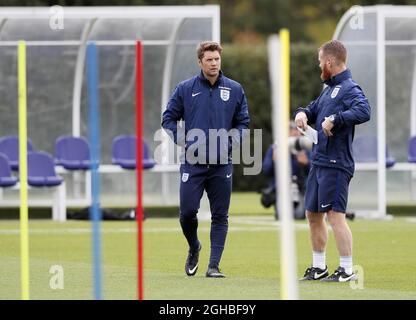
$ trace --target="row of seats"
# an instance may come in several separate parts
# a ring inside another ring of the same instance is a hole
[[[35,187],[48,186],[57,186],[61,184],[63,180],[56,174],[52,157],[47,152],[28,151],[28,184]],[[12,173],[11,163],[7,155],[0,152],[0,187],[10,187],[16,185],[18,180]]]
[[[29,138],[27,143],[28,157],[28,184],[32,186],[56,186],[62,184],[62,178],[57,175],[55,171],[54,165],[59,165],[68,170],[89,170],[91,166],[90,153],[90,147],[88,142],[85,138],[65,135],[58,138],[55,143],[55,159],[48,153],[41,151],[34,151],[34,145]],[[17,136],[8,136],[0,139],[0,187],[5,187],[14,186],[17,182],[17,178],[12,175],[12,170],[18,170],[19,164],[19,145]],[[121,135],[113,138],[112,149],[112,163],[120,166],[125,169],[136,169],[136,152],[137,138],[133,135]],[[355,160],[358,162],[377,162],[377,137],[360,136],[355,139],[353,147]],[[155,166],[155,161],[151,158],[149,148],[145,141],[143,141],[143,169],[149,169]],[[416,136],[409,139],[408,154],[408,161],[416,164]],[[386,168],[392,167],[395,163],[395,159],[389,155],[386,147]]]
[[[353,144],[354,158],[356,162],[372,163],[377,162],[377,145],[377,138],[373,136],[360,136],[355,139]],[[414,136],[409,139],[408,148],[408,162],[412,163],[416,163],[416,136]],[[395,158],[390,155],[387,146],[386,148],[386,167],[389,168],[393,166],[396,162]]]
[[[88,141],[84,137],[62,136],[56,140],[55,147],[55,160],[57,165],[61,165],[68,170],[88,170],[90,167],[90,149]],[[125,169],[136,169],[136,152],[137,138],[133,135],[121,135],[113,138],[112,149],[112,163],[120,166]],[[143,169],[150,169],[154,167],[156,163],[151,157],[149,148],[146,142],[143,139],[143,157],[142,161],[143,165]]]
[[[28,153],[28,184],[31,186],[56,186],[61,184],[63,180],[56,174],[55,165],[59,165],[68,170],[87,170],[91,169],[90,148],[88,141],[84,137],[62,136],[55,141],[55,160],[49,153],[42,151],[35,151],[32,142],[28,139],[27,147]],[[19,165],[19,145],[17,136],[8,136],[0,139],[0,187],[7,187],[14,186],[17,182],[17,178],[13,176],[12,170],[18,171]],[[112,146],[112,163],[120,166],[125,169],[136,169],[136,146],[137,140],[136,136],[130,135],[122,135],[114,138]],[[150,156],[149,146],[143,140],[143,169],[149,169],[155,166],[155,162]]]

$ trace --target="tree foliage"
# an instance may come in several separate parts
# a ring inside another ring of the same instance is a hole
[[[416,5],[416,0],[326,0],[322,1],[300,0],[185,0],[53,0],[2,0],[0,6],[50,6],[54,5],[71,6],[102,6],[123,5],[127,6],[134,5],[186,5],[219,4],[221,8],[222,42],[258,43],[264,41],[269,34],[276,33],[280,28],[285,27],[291,31],[293,42],[311,42],[316,44],[326,41],[332,37],[337,22],[346,10],[354,5],[394,4],[399,5]]]

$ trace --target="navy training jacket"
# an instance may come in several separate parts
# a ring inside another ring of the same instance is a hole
[[[359,85],[352,80],[350,70],[348,69],[324,82],[326,86],[317,99],[313,101],[306,107],[297,109],[295,115],[299,112],[305,112],[308,119],[308,124],[315,124],[315,128],[318,132],[318,144],[313,146],[312,165],[343,169],[352,176],[355,169],[352,146],[354,135],[355,126],[370,120],[371,113],[371,109],[367,99]],[[334,127],[331,131],[334,135],[331,137],[327,137],[322,130],[322,122],[330,115],[335,115]]]
[[[250,121],[247,102],[243,88],[239,83],[224,76],[221,71],[216,83],[213,85],[206,79],[202,72],[198,75],[193,77],[178,84],[173,93],[162,116],[162,127],[173,134],[172,137],[175,143],[181,145],[181,138],[177,131],[177,122],[181,120],[185,121],[185,137],[191,129],[200,129],[204,131],[206,137],[206,141],[199,141],[195,139],[192,141],[186,141],[185,147],[185,151],[194,143],[204,143],[206,147],[206,153],[205,157],[206,161],[220,163],[220,154],[225,154],[227,158],[227,163],[231,163],[232,139],[227,135],[226,137],[227,143],[222,145],[216,141],[217,151],[217,156],[214,160],[209,155],[209,129],[225,129],[227,133],[232,129],[237,129],[242,137],[242,130],[248,128]]]

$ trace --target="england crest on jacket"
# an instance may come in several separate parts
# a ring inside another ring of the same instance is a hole
[[[187,182],[189,178],[189,173],[183,173],[182,176],[182,182]]]
[[[229,100],[230,96],[230,92],[229,90],[221,89],[220,91],[220,95],[221,99],[225,102]]]
[[[331,94],[331,98],[334,99],[337,95],[339,91],[341,88],[341,86],[336,86],[332,92]]]

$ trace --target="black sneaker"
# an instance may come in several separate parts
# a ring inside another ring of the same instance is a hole
[[[307,268],[303,277],[304,278],[298,279],[301,281],[310,281],[323,279],[329,275],[327,265],[324,270],[316,267],[311,267]]]
[[[206,273],[206,277],[217,278],[225,278],[225,276],[220,270],[218,267],[213,267],[211,268],[209,267]]]
[[[321,281],[326,282],[344,282],[353,281],[357,279],[357,275],[353,273],[352,274],[348,274],[346,273],[344,268],[342,267],[338,267],[334,272],[333,274],[321,280]]]
[[[202,247],[200,243],[199,245],[199,249],[195,251],[190,249],[188,253],[188,254],[185,266],[185,271],[188,276],[194,276],[196,273],[198,269],[199,255],[199,253]]]

